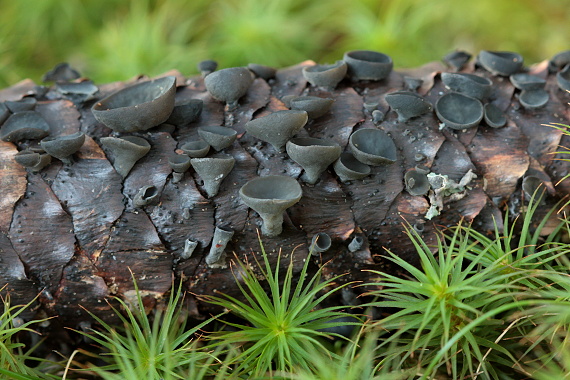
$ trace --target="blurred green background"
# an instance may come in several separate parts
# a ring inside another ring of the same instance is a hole
[[[570,49],[570,1],[566,0],[350,0],[307,1],[303,0],[120,0],[0,0],[0,86],[5,87],[27,77],[39,82],[43,74],[57,63],[67,61],[97,83],[127,79],[140,73],[155,75],[175,67],[186,75],[197,74],[196,64],[202,59],[216,59],[222,68],[254,62],[283,68],[309,58],[322,63],[340,60],[344,51],[354,49],[368,49],[380,51],[392,56],[397,68],[412,67],[438,59],[453,49],[463,49],[475,54],[481,49],[517,51],[523,55],[526,63],[534,63],[550,57],[561,50]]]

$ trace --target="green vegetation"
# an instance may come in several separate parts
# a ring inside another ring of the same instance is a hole
[[[0,0],[0,88],[28,77],[39,82],[43,73],[61,61],[67,61],[97,83],[120,80],[143,73],[152,76],[176,67],[186,75],[197,74],[196,64],[203,59],[215,59],[224,67],[243,65],[252,62],[282,67],[307,59],[330,63],[341,58],[344,51],[355,49],[369,49],[381,51],[393,57],[396,67],[412,67],[434,60],[455,49],[463,49],[476,54],[480,49],[519,51],[528,63],[538,62],[568,48],[570,9],[566,1],[548,0],[539,2],[527,0],[482,0],[474,2],[403,0],[359,0],[355,1],[329,0],[326,4],[296,0],[227,0],[221,1],[193,0],[86,0],[82,1],[34,0]]]

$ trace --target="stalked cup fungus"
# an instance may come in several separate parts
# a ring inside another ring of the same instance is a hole
[[[217,225],[214,231],[214,235],[212,240],[212,244],[209,252],[205,259],[207,265],[211,268],[226,268],[226,257],[225,250],[227,245],[233,236],[234,235],[234,231],[226,227],[219,227]]]
[[[36,108],[37,101],[35,98],[29,97],[25,97],[20,100],[16,101],[5,101],[4,103],[5,105],[11,113],[15,113],[27,111],[32,111]]]
[[[405,122],[411,118],[420,116],[423,114],[432,110],[432,104],[422,97],[422,96],[412,92],[406,91],[397,91],[385,95],[385,100],[398,115],[398,122]]]
[[[536,109],[545,106],[549,99],[549,95],[548,92],[542,89],[535,90],[524,90],[520,93],[519,97],[519,101],[525,109]]]
[[[525,196],[529,200],[535,197],[534,200],[536,202],[541,202],[545,194],[546,187],[541,179],[536,176],[532,175],[528,175],[523,178],[522,184],[522,188],[524,192]]]
[[[355,252],[361,249],[364,244],[364,238],[361,236],[358,235],[354,237],[350,243],[349,242],[348,248],[350,252]]]
[[[152,203],[158,199],[159,193],[157,187],[152,185],[148,185],[150,186],[145,186],[141,188],[133,198],[133,206],[138,208],[143,207]]]
[[[225,102],[230,110],[237,108],[239,99],[246,94],[253,81],[252,73],[246,67],[232,67],[213,72],[205,77],[204,82],[207,89],[212,96],[217,100]]]
[[[169,117],[173,110],[175,103],[176,79],[173,75],[139,83],[120,90],[96,102],[92,108],[92,113],[97,120],[117,132],[127,132],[144,131],[165,122]]]
[[[324,98],[313,96],[299,96],[292,98],[289,102],[289,107],[293,110],[297,110],[306,111],[310,119],[315,119],[320,117],[324,115],[331,109],[334,99],[330,98]]]
[[[484,117],[485,123],[489,126],[493,128],[498,128],[502,127],[506,124],[507,120],[506,116],[502,110],[492,103],[489,103],[484,106]]]
[[[500,51],[490,51],[482,50],[478,56],[478,63],[494,75],[505,76],[509,76],[519,71],[523,65],[523,57],[519,54],[514,52]]]
[[[176,183],[180,182],[183,178],[185,172],[190,168],[191,164],[190,157],[186,155],[180,155],[176,154],[171,156],[170,155],[168,162],[173,171],[173,176],[172,183]]]
[[[563,90],[564,91],[570,91],[570,64],[567,64],[561,71],[557,73],[556,77],[559,88]]]
[[[234,166],[235,160],[231,155],[219,155],[219,156],[204,158],[191,158],[191,165],[204,182],[204,187],[209,198],[217,195],[221,183],[226,176],[230,173]]]
[[[326,252],[331,247],[332,243],[331,237],[326,233],[320,232],[312,236],[310,248],[310,252],[314,255]]]
[[[60,63],[56,65],[53,69],[47,72],[42,78],[42,82],[67,82],[76,79],[80,78],[80,73],[74,69],[67,63],[63,62],[65,63]]]
[[[416,91],[421,87],[423,83],[423,79],[409,76],[404,76],[404,81],[407,91],[415,92]]]
[[[166,121],[166,123],[174,125],[180,127],[184,127],[197,120],[200,116],[202,112],[203,106],[203,101],[199,99],[187,99],[187,100],[176,102],[172,112]]]
[[[558,53],[554,56],[552,58],[549,63],[555,70],[560,69],[564,67],[569,64],[570,64],[570,50],[566,50]]]
[[[211,60],[204,60],[199,62],[197,66],[203,78],[204,77],[205,77],[213,72],[217,69],[218,65],[217,61]]]
[[[443,95],[437,101],[435,107],[436,113],[441,122],[447,127],[458,130],[465,129],[479,124],[483,117],[484,112],[482,103],[477,99],[469,96],[454,92]]]
[[[220,126],[205,126],[198,128],[198,133],[201,138],[205,141],[213,148],[217,151],[220,151],[232,145],[237,137],[237,133],[234,129],[226,127]]]
[[[345,61],[340,60],[335,63],[328,65],[316,65],[303,67],[302,72],[306,80],[313,86],[318,87],[322,87],[326,89],[334,89],[342,79],[346,76],[347,70],[347,65]]]
[[[307,137],[293,138],[286,143],[286,150],[290,158],[302,166],[305,171],[305,176],[301,179],[310,184],[315,184],[318,180],[321,174],[327,167],[338,159],[341,153],[341,147],[335,142],[331,140]]]
[[[370,128],[365,128],[357,131],[352,134],[349,139],[349,145],[353,153],[357,160],[365,164],[375,166],[393,164],[397,159],[396,147],[392,139],[382,130]]]
[[[527,91],[544,89],[546,84],[546,80],[539,77],[538,76],[525,73],[516,73],[509,77],[510,81],[517,89],[522,90],[527,90]]]
[[[445,55],[442,60],[449,66],[456,71],[463,69],[466,64],[472,57],[470,53],[462,51],[454,51]]]
[[[41,146],[47,153],[56,158],[57,158],[66,164],[73,164],[72,155],[80,149],[85,140],[85,134],[81,132],[77,132],[69,135],[54,137],[47,137],[40,141]]]
[[[441,73],[441,79],[445,86],[453,91],[457,92],[482,100],[487,98],[491,94],[492,86],[492,80],[474,74],[460,73]]]
[[[143,157],[149,152],[151,147],[148,141],[141,137],[133,136],[125,136],[120,138],[114,137],[102,137],[100,140],[103,147],[110,151],[114,159],[113,164],[116,171],[124,178],[126,177],[136,162]]]
[[[45,119],[38,113],[34,111],[26,111],[13,114],[6,120],[0,129],[0,139],[7,142],[16,142],[27,139],[40,139],[46,137],[50,131],[49,126]]]
[[[417,196],[424,195],[428,192],[430,188],[430,184],[428,180],[427,176],[425,172],[414,169],[410,169],[405,173],[404,178],[405,185],[406,189],[410,195]]]
[[[298,182],[293,178],[286,176],[267,176],[265,177],[259,177],[249,181],[240,189],[239,193],[242,200],[246,205],[258,213],[263,220],[262,231],[263,234],[271,237],[281,234],[283,221],[283,212],[288,208],[292,206],[300,200],[302,196],[302,189]]]
[[[185,154],[192,158],[200,158],[204,157],[208,154],[210,147],[208,143],[202,140],[191,141],[183,144],[180,148]]]
[[[189,238],[185,240],[185,243],[184,248],[182,254],[180,254],[180,258],[184,260],[185,260],[191,257],[194,251],[198,245],[198,242],[194,241]]]
[[[31,150],[24,150],[17,153],[14,157],[15,161],[21,165],[28,169],[33,173],[37,173],[45,167],[51,163],[51,156],[45,153],[35,152]]]
[[[276,111],[270,114],[250,121],[245,124],[245,128],[248,133],[257,138],[271,144],[277,151],[281,151],[288,140],[296,134],[308,121],[308,115],[306,111],[290,110]]]
[[[348,68],[348,75],[355,80],[368,80],[377,81],[387,78],[393,67],[393,62],[391,57],[385,54],[379,52],[368,50],[355,50],[353,51],[345,52],[343,59],[347,64]]]
[[[4,103],[0,103],[0,124],[1,126],[4,122],[11,114],[10,112]]]
[[[274,78],[277,71],[275,68],[263,65],[253,63],[249,63],[247,67],[249,70],[253,72],[256,76],[261,78],[265,80],[270,80],[268,79]]]
[[[364,178],[369,175],[370,175],[371,169],[369,166],[363,163],[356,159],[352,153],[346,152],[341,154],[337,161],[335,162],[334,167],[335,172],[339,177],[342,182],[346,182],[352,180],[356,180]]]

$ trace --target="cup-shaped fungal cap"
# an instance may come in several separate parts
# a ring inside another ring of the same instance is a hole
[[[169,117],[173,110],[175,103],[176,79],[173,75],[139,83],[120,90],[102,99],[94,104],[92,108],[92,113],[97,120],[117,132],[130,132],[146,130],[165,122]]]
[[[525,73],[517,73],[509,76],[510,81],[517,89],[522,90],[537,90],[544,89],[546,84],[546,80],[539,77],[538,76]]]
[[[195,121],[200,117],[203,107],[203,101],[200,99],[188,99],[180,102],[176,102],[172,112],[165,123],[181,127],[187,126],[191,123]]]
[[[246,94],[253,81],[252,73],[245,67],[232,67],[213,72],[205,77],[204,82],[206,87],[209,92],[215,99],[227,103],[230,109],[236,108],[238,103],[239,98]]]
[[[77,132],[69,135],[54,137],[47,137],[40,141],[41,146],[47,153],[56,158],[57,158],[65,163],[71,163],[70,156],[79,150],[84,143],[85,139],[85,134],[81,132]]]
[[[27,111],[33,111],[37,103],[37,99],[30,97],[26,97],[22,99],[17,101],[5,101],[4,103],[11,113],[15,113]]]
[[[398,91],[386,94],[385,99],[392,109],[396,111],[398,115],[398,121],[404,122],[410,119],[421,115],[432,110],[432,104],[416,93],[405,91]]]
[[[237,137],[237,131],[231,128],[220,126],[205,126],[198,128],[198,132],[199,136],[213,148],[217,151],[220,151],[232,145]]]
[[[288,140],[296,134],[308,121],[308,115],[306,111],[292,110],[285,110],[275,112],[270,114],[250,121],[245,124],[246,131],[253,136],[269,143],[278,151],[282,151],[282,149]]]
[[[348,248],[350,252],[355,252],[361,249],[364,244],[364,238],[361,236],[357,236],[359,235],[355,236],[351,242],[349,243]]]
[[[185,241],[184,249],[180,256],[181,259],[185,260],[191,257],[198,244],[199,243],[188,238]]]
[[[570,64],[567,64],[562,70],[558,72],[556,76],[557,80],[557,83],[560,89],[564,91],[570,91]]]
[[[470,53],[463,51],[454,51],[445,55],[443,58],[444,63],[445,63],[453,69],[457,71],[461,70],[465,65],[472,57]]]
[[[43,168],[51,163],[51,156],[44,153],[44,154],[30,150],[24,150],[17,153],[14,157],[15,161],[21,165],[28,169],[33,173],[36,173],[42,170]]]
[[[535,201],[540,201],[544,195],[546,187],[541,179],[532,175],[528,175],[523,178],[522,184],[522,188],[527,199],[531,199],[535,195]]]
[[[380,52],[368,50],[355,50],[353,51],[345,52],[343,59],[347,64],[348,68],[348,75],[356,80],[367,80],[378,81],[388,77],[393,67],[393,62],[391,57]]]
[[[93,82],[89,80],[78,82],[60,82],[56,83],[56,88],[60,93],[68,95],[80,95],[82,100],[86,100],[89,98],[99,90],[97,86]]]
[[[149,186],[145,186],[141,188],[133,198],[133,207],[143,207],[152,203],[158,199],[159,193],[158,189],[155,186],[151,185]]]
[[[324,115],[329,111],[332,106],[334,99],[328,98],[324,98],[313,96],[298,96],[291,99],[289,103],[292,110],[299,110],[306,111],[310,119],[315,119],[320,117]]]
[[[504,51],[490,51],[482,50],[478,56],[478,63],[494,75],[509,76],[519,71],[523,65],[523,58],[519,53]]]
[[[422,86],[423,82],[423,79],[409,76],[404,76],[404,82],[407,90],[412,92],[417,91],[418,88]]]
[[[183,144],[180,148],[186,155],[192,158],[200,158],[204,157],[208,154],[210,147],[208,143],[202,140],[198,140],[192,141]]]
[[[170,156],[168,160],[169,164],[173,171],[178,173],[182,173],[186,171],[190,168],[191,164],[190,157],[186,155],[182,155],[176,154],[171,156]]]
[[[417,196],[424,195],[428,192],[430,188],[430,184],[427,177],[426,173],[415,169],[411,169],[406,172],[404,176],[404,180],[406,189],[410,195]]]
[[[341,153],[341,147],[335,142],[331,140],[307,137],[293,138],[286,143],[286,150],[291,159],[298,163],[305,171],[305,175],[303,179],[310,184],[315,184],[318,180],[322,172],[331,164],[338,159]]]
[[[2,125],[7,118],[12,114],[3,102],[1,103],[0,104],[0,125]]]
[[[564,67],[569,64],[570,64],[570,50],[566,50],[558,53],[554,56],[551,58],[550,63],[555,69],[559,69]]]
[[[42,82],[49,82],[54,81],[52,82],[60,81],[65,82],[80,78],[80,73],[76,70],[71,67],[68,63],[63,62],[58,64],[51,70],[46,73],[42,78]]]
[[[218,225],[215,229],[211,247],[209,252],[205,260],[207,265],[211,268],[226,268],[225,260],[226,256],[225,251],[227,245],[233,236],[234,235],[234,231],[226,227],[218,227]]]
[[[291,108],[291,101],[300,96],[294,95],[286,95],[282,97],[281,100],[283,103],[287,108]]]
[[[365,164],[375,166],[393,164],[397,159],[396,147],[392,139],[382,130],[370,128],[365,128],[357,131],[352,134],[349,139],[349,145],[354,156],[357,160]]]
[[[347,65],[345,61],[340,60],[335,63],[327,65],[316,65],[303,67],[302,72],[304,77],[312,86],[334,89],[342,79],[346,76],[347,70]]]
[[[205,77],[216,70],[218,66],[217,62],[213,60],[202,60],[204,61],[200,61],[197,65],[198,69],[201,73],[202,76]]]
[[[45,119],[38,113],[34,111],[26,111],[13,114],[6,120],[0,129],[0,139],[7,142],[16,142],[27,139],[40,139],[46,137],[49,133],[49,126]]]
[[[487,125],[493,128],[498,128],[502,127],[506,124],[507,120],[506,116],[502,110],[495,105],[491,103],[487,103],[484,107],[484,119]]]
[[[474,74],[460,73],[442,73],[441,76],[442,81],[446,87],[454,91],[482,100],[486,98],[490,95],[492,88],[492,80]]]
[[[542,89],[536,90],[524,90],[520,93],[519,100],[522,106],[526,109],[535,109],[543,107],[549,101],[549,96],[548,92]]]
[[[436,113],[441,122],[449,128],[459,130],[468,128],[479,124],[483,117],[484,112],[482,103],[477,99],[469,96],[454,92],[443,95],[437,101],[435,107]]]
[[[314,255],[320,253],[326,252],[330,248],[332,244],[332,240],[328,234],[323,232],[319,232],[312,237],[310,248],[310,252]]]
[[[302,196],[302,189],[298,182],[293,178],[286,176],[268,176],[264,177],[259,177],[249,181],[240,189],[239,193],[242,200],[246,205],[258,213],[263,220],[262,233],[268,236],[277,236],[282,232],[283,212],[288,208],[292,206],[300,200]]]
[[[277,71],[275,68],[263,65],[253,63],[249,63],[247,67],[249,70],[253,72],[256,76],[261,78],[265,80],[270,80],[268,79],[274,78]]]
[[[335,162],[334,167],[335,173],[338,175],[342,182],[346,182],[352,180],[358,180],[370,175],[371,170],[369,166],[361,162],[354,157],[354,155],[348,152],[346,152],[341,154],[337,161]]]
[[[191,158],[191,165],[204,182],[204,187],[208,196],[211,197],[217,195],[220,185],[223,180],[230,172],[234,168],[235,160],[231,155],[220,155],[215,157],[199,158]]]
[[[149,152],[151,147],[148,141],[141,137],[133,136],[125,136],[120,138],[114,137],[104,137],[100,139],[102,145],[111,152],[114,158],[113,165],[116,171],[124,178],[126,177],[136,162],[143,157]]]

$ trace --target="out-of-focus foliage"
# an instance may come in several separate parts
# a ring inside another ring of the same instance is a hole
[[[307,59],[323,62],[331,62],[341,58],[344,51],[352,49],[368,49],[381,51],[393,57],[396,67],[409,67],[440,59],[446,53],[455,49],[464,49],[475,54],[481,49],[518,51],[523,55],[527,63],[538,62],[570,47],[567,38],[570,34],[570,5],[568,0],[489,0],[467,1],[443,0],[333,0],[308,2],[303,0],[131,0],[0,0],[0,88],[28,77],[39,81],[42,74],[59,62],[68,61],[85,75],[100,83],[128,78],[141,73],[154,75],[175,67],[187,75],[195,74],[197,61],[214,58],[223,67],[242,65],[252,62],[282,67]]]

